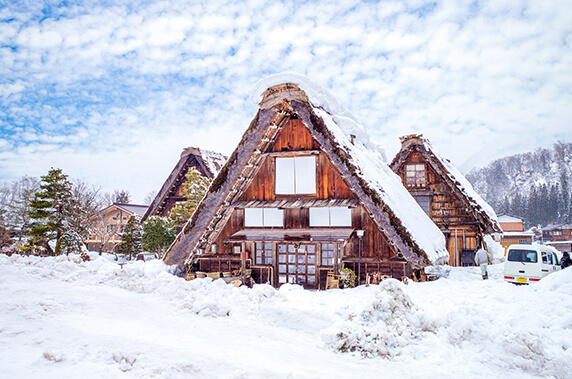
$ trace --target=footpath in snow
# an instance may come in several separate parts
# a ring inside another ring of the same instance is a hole
[[[45,258],[0,255],[0,378],[122,377],[195,378],[299,378],[372,376],[415,378],[440,377],[569,378],[572,371],[572,267],[554,274],[533,285],[517,287],[502,280],[502,264],[491,267],[491,280],[481,281],[479,268],[452,268],[446,277],[433,282],[404,284],[394,280],[385,280],[382,284],[343,290],[305,291],[298,286],[284,285],[279,290],[267,285],[236,288],[220,280],[198,279],[189,282],[169,274],[161,261],[135,262],[121,267],[104,259],[84,263],[77,256]]]

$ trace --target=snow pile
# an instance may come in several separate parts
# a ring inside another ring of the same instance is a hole
[[[505,250],[499,242],[495,241],[493,237],[489,233],[484,236],[484,243],[485,241],[487,251],[492,255],[493,262],[500,262],[504,261],[505,257]]]
[[[424,323],[422,315],[404,290],[404,285],[396,280],[390,279],[384,281],[378,286],[372,299],[360,309],[348,309],[348,314],[344,320],[323,331],[322,337],[327,347],[342,352],[355,352],[365,356],[380,356],[393,357],[399,355],[403,349],[421,338]]]
[[[35,377],[50,378],[73,377],[156,377],[161,378],[184,377],[301,377],[368,376],[410,377],[413,371],[428,377],[491,377],[526,378],[544,377],[567,378],[572,370],[572,268],[552,274],[538,283],[528,286],[515,286],[502,281],[503,264],[490,265],[490,279],[482,281],[478,267],[450,267],[447,277],[432,282],[403,284],[390,279],[369,287],[324,291],[306,291],[295,285],[285,284],[278,290],[266,285],[258,285],[251,289],[226,285],[222,280],[198,279],[189,282],[169,274],[161,261],[135,262],[121,266],[104,259],[84,262],[77,256],[45,258],[0,255],[0,377]]]
[[[357,174],[374,190],[389,207],[410,233],[412,238],[427,255],[428,259],[434,264],[440,264],[448,261],[448,253],[445,247],[445,239],[438,227],[434,224],[404,187],[401,180],[387,165],[384,157],[377,144],[373,143],[364,127],[357,122],[354,116],[343,107],[336,98],[323,88],[302,75],[291,73],[284,73],[270,76],[259,81],[251,90],[250,97],[254,103],[259,103],[265,90],[278,84],[289,83],[297,84],[306,94],[314,108],[315,113],[322,118],[338,144],[351,156],[351,162],[358,170]],[[354,141],[350,140],[350,135],[357,136]]]

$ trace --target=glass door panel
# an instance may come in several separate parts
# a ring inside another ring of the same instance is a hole
[[[297,284],[309,287],[315,287],[317,282],[316,269],[316,246],[312,244],[293,243],[287,244],[279,244],[278,247],[279,256],[278,257],[279,263],[278,267],[279,283],[290,283]]]

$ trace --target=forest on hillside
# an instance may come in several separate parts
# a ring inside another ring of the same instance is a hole
[[[572,149],[572,143],[558,141],[551,149],[544,148],[538,149],[533,152],[515,155],[495,160],[483,168],[472,170],[466,176],[476,190],[495,210],[498,215],[504,213],[525,218],[529,227],[539,225],[544,226],[554,223],[572,223],[571,199]]]

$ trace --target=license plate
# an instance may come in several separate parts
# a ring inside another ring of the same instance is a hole
[[[527,283],[527,282],[526,278],[519,278],[521,277],[517,278],[517,282],[520,283]]]

